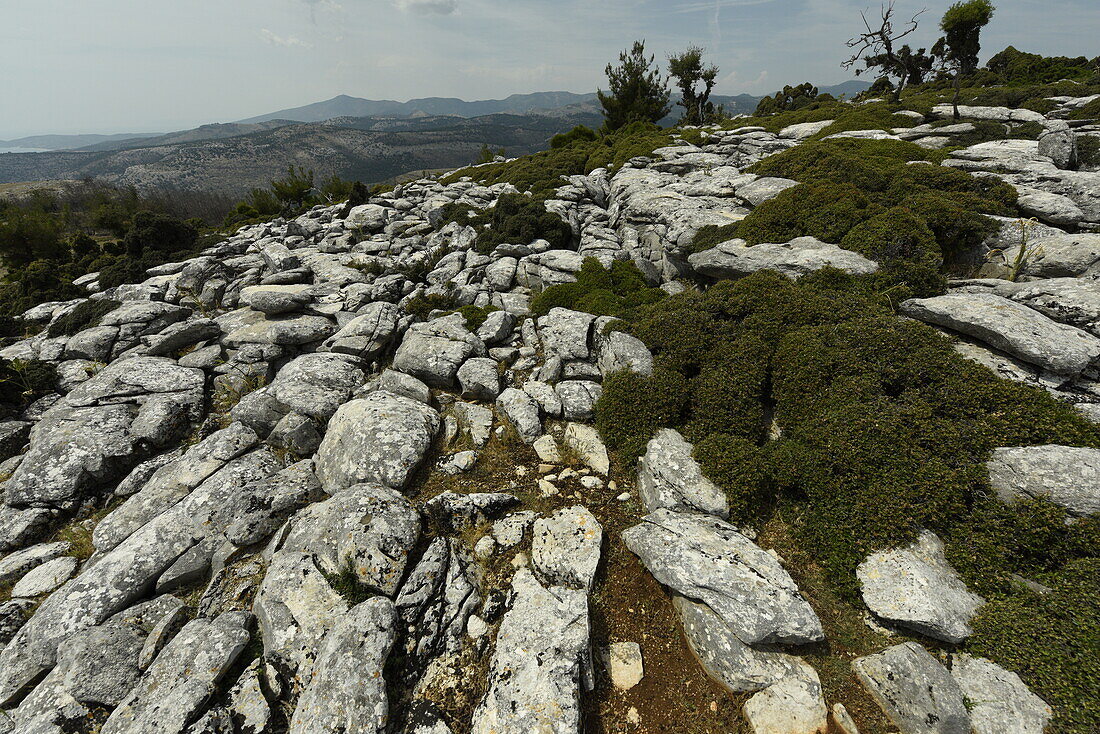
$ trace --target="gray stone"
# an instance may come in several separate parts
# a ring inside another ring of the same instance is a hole
[[[826,267],[831,267],[853,274],[868,274],[878,271],[878,264],[854,252],[843,249],[836,245],[822,242],[812,237],[801,237],[784,244],[761,244],[750,246],[743,240],[735,239],[722,243],[711,249],[690,255],[687,260],[698,275],[716,279],[740,278],[760,270],[773,270],[795,279]]]
[[[79,564],[79,559],[69,556],[63,556],[46,562],[27,572],[14,586],[11,591],[12,597],[34,597],[53,592],[73,576]]]
[[[1089,516],[1100,513],[1100,450],[1056,445],[1040,446],[1000,448],[994,450],[993,455],[987,463],[991,484],[1003,501],[1009,502],[1022,498],[1043,498],[1065,508],[1070,515]]]
[[[469,400],[479,400],[494,401],[499,394],[502,388],[497,362],[492,359],[484,357],[476,357],[467,360],[457,371],[457,377],[461,390],[462,398]]]
[[[267,389],[268,395],[288,410],[284,412],[295,411],[324,423],[349,399],[355,389],[364,383],[365,375],[356,361],[336,354],[315,353],[301,355],[283,366]]]
[[[1051,158],[1058,169],[1071,170],[1076,168],[1078,163],[1078,150],[1076,134],[1071,130],[1065,122],[1061,122],[1056,127],[1050,128],[1039,137],[1038,154]]]
[[[538,405],[533,398],[524,391],[509,387],[502,391],[495,402],[497,406],[515,429],[521,440],[529,444],[533,443],[542,433],[542,426]]]
[[[574,506],[557,511],[548,517],[537,519],[534,524],[531,557],[533,569],[537,577],[547,586],[559,586],[590,591],[600,559],[603,534],[602,526],[584,506]]]
[[[9,584],[21,578],[28,572],[40,565],[63,556],[71,547],[70,543],[63,541],[38,544],[12,553],[0,560],[0,585]]]
[[[537,516],[535,512],[527,510],[513,513],[493,523],[491,533],[495,543],[504,548],[511,548],[520,543],[528,527],[532,525]]]
[[[0,461],[5,460],[19,454],[27,442],[33,424],[27,421],[6,420],[0,422]]]
[[[1075,377],[1100,358],[1100,339],[1073,327],[1060,324],[1025,306],[995,294],[954,293],[925,299],[911,299],[901,303],[901,311],[908,316],[971,336],[993,347],[1057,375]]]
[[[1018,196],[1017,207],[1025,214],[1035,217],[1044,222],[1063,228],[1074,228],[1081,222],[1087,219],[1085,212],[1069,197],[1064,195],[1026,186],[1017,185]]]
[[[739,639],[747,644],[772,643],[802,644],[822,640],[823,634],[821,624],[813,610],[798,592],[797,586],[775,557],[764,551],[726,522],[709,516],[680,513],[662,509],[647,515],[640,524],[623,531],[623,540],[658,581],[684,596],[701,601],[721,617]]]
[[[578,423],[569,423],[566,427],[562,441],[565,447],[571,451],[585,464],[598,473],[607,476],[610,470],[610,461],[606,448],[602,442],[596,429],[590,426]]]
[[[589,629],[587,599],[585,591],[556,587],[544,588],[526,568],[519,568],[513,577],[511,607],[502,620],[490,666],[488,691],[474,713],[471,734],[501,734],[527,732],[542,732],[546,734],[576,734],[580,729],[580,684],[582,666],[588,655]]]
[[[470,403],[456,402],[453,407],[453,412],[458,421],[460,427],[469,437],[475,447],[481,448],[489,441],[493,423],[493,414],[490,408]]]
[[[1079,277],[1089,272],[1100,260],[1100,234],[1088,233],[1064,234],[1029,240],[1027,247],[1031,254],[1026,257],[1020,274],[1039,278]],[[1003,255],[1005,263],[1010,264],[1016,260],[1020,247],[1019,238],[1016,238],[1012,246]]]
[[[1015,284],[1004,288],[1004,292],[997,295],[1004,295],[1037,311],[1058,322],[1071,325],[1095,334],[1100,334],[1100,281],[1075,278],[1054,278],[1031,282]]]
[[[661,429],[647,445],[646,452],[638,461],[638,492],[647,509],[652,512],[662,508],[677,511],[699,511],[725,519],[730,515],[728,501],[724,492],[704,476],[699,465],[692,456],[693,447],[674,429]]]
[[[497,310],[489,313],[482,324],[476,331],[476,335],[488,346],[499,344],[507,340],[512,335],[515,325],[515,316],[505,310]]]
[[[188,623],[158,657],[126,698],[113,712],[102,728],[102,734],[143,734],[152,731],[174,734],[181,732],[209,698],[220,680],[249,642],[249,634],[238,613],[230,613],[214,619],[197,619]]]
[[[15,599],[0,603],[0,646],[6,645],[16,634],[25,623],[33,610],[35,601],[27,599]]]
[[[267,315],[277,315],[300,312],[311,301],[311,297],[305,293],[306,286],[266,285],[248,287],[242,290],[239,302]]]
[[[785,190],[798,185],[798,181],[782,178],[766,176],[736,187],[736,195],[755,208],[764,202],[773,198]],[[807,125],[821,126],[821,123],[803,123]],[[785,132],[797,126],[789,126],[783,131]],[[781,137],[785,137],[781,132]]]
[[[464,319],[459,313],[429,322],[414,324],[406,333],[393,358],[393,369],[412,375],[433,387],[446,388],[453,386],[457,370],[470,356],[484,356],[486,352],[484,344],[466,329]]]
[[[951,674],[959,685],[969,708],[972,734],[1043,734],[1053,714],[1051,707],[1029,689],[1017,675],[984,658],[973,657],[963,653],[956,653],[952,658]]]
[[[451,534],[458,533],[484,524],[520,503],[519,499],[508,493],[460,493],[445,491],[424,503],[424,510],[440,531]]]
[[[597,383],[584,380],[567,380],[558,383],[555,387],[555,391],[560,400],[562,407],[562,416],[568,421],[589,421],[593,418],[595,405],[602,393],[602,387]]]
[[[404,662],[400,671],[400,682],[413,683],[421,679],[434,660],[461,652],[466,624],[481,604],[478,581],[472,561],[462,542],[454,538],[435,537],[404,583],[395,602],[404,634]]]
[[[315,453],[321,442],[322,436],[314,420],[297,412],[291,412],[282,418],[272,429],[267,440],[270,445],[285,449],[292,455],[298,457],[309,456]]]
[[[605,319],[596,319],[594,338],[598,365],[603,378],[617,371],[627,370],[646,376],[653,374],[653,357],[642,341],[621,331],[612,331],[607,334],[602,333]]]
[[[396,334],[399,314],[397,308],[392,304],[381,302],[374,302],[364,307],[356,316],[325,342],[325,347],[331,351],[354,355],[366,361],[376,360],[388,349]]]
[[[966,586],[946,560],[942,541],[931,531],[923,531],[916,542],[906,547],[872,554],[859,565],[857,572],[864,602],[878,617],[941,641],[958,645],[971,634],[969,622],[984,601],[981,597],[968,591]]]
[[[33,539],[41,536],[47,529],[54,514],[50,509],[33,507],[24,509],[16,508],[0,503],[0,552],[24,547]]]
[[[827,710],[817,672],[805,662],[799,660],[796,671],[750,697],[743,707],[743,713],[754,734],[820,734],[828,730]]]
[[[547,356],[556,356],[563,360],[578,359],[587,359],[590,353],[589,338],[592,324],[595,318],[592,314],[556,307],[538,321],[538,332]]]
[[[244,512],[234,518],[225,533],[226,539],[238,546],[246,546],[261,542],[272,534],[296,510],[322,498],[320,483],[313,472],[311,460],[301,460],[270,476],[259,480],[246,490],[258,499],[244,508]]]
[[[545,382],[537,380],[528,380],[523,385],[523,391],[535,399],[543,413],[550,417],[561,418],[563,410],[563,405],[554,388]]]
[[[230,691],[230,711],[239,724],[239,734],[265,734],[268,730],[273,713],[264,691],[264,684],[261,671],[260,660],[256,659],[250,663]]]
[[[397,395],[407,397],[427,405],[431,405],[431,389],[419,379],[407,374],[389,369],[385,369],[378,375],[372,378],[357,392],[356,397],[364,397],[371,392],[384,391]]]
[[[395,490],[374,484],[360,484],[342,490],[328,500],[310,505],[297,513],[291,520],[289,530],[280,545],[281,551],[312,553],[321,570],[330,574],[338,574],[350,568],[365,587],[392,597],[403,576],[408,556],[420,535],[420,515],[410,502]]]
[[[635,642],[613,642],[604,651],[604,663],[615,689],[624,691],[632,688],[638,684],[644,676],[644,667],[641,647]]]
[[[137,660],[138,668],[143,671],[148,668],[164,648],[184,626],[189,620],[187,608],[180,602],[179,604],[159,618],[150,631],[141,648]]]
[[[332,320],[323,316],[309,315],[280,315],[253,322],[227,333],[221,341],[228,347],[240,347],[247,344],[267,344],[291,346],[322,342],[335,333],[336,327]]]
[[[970,734],[970,720],[962,690],[951,674],[920,645],[913,641],[891,647],[882,652],[856,659],[851,663],[857,677],[890,720],[904,734]]]
[[[327,492],[334,493],[346,487],[364,482],[375,482],[402,490],[422,462],[439,429],[440,419],[437,412],[420,402],[386,392],[375,392],[362,399],[353,400],[341,406],[329,423],[328,429],[316,455],[316,473]]]
[[[761,690],[794,673],[799,663],[798,658],[772,649],[757,649],[742,642],[727,622],[707,605],[675,594],[672,603],[680,616],[689,646],[706,673],[717,682],[734,693],[749,692]]]
[[[260,584],[253,602],[252,610],[257,619],[262,637],[265,655],[274,660],[299,684],[309,681],[318,647],[326,634],[348,610],[347,602],[330,586],[311,554],[284,550],[275,554]]]
[[[347,732],[384,732],[388,722],[389,708],[383,669],[396,636],[396,616],[393,603],[383,598],[373,598],[350,609],[327,634],[318,651],[312,677],[301,694],[291,720],[289,734],[343,734]]]

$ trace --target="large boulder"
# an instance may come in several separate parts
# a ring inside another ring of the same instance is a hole
[[[231,612],[214,619],[196,619],[189,622],[163,650],[125,700],[114,710],[101,729],[102,734],[144,734],[153,731],[169,734],[181,734],[214,692],[218,683],[247,645],[250,637],[246,627],[250,617],[247,613]]]
[[[448,388],[453,386],[458,369],[470,356],[486,356],[486,349],[480,339],[466,329],[464,318],[459,313],[424,323],[414,324],[406,333],[393,358],[393,369],[412,375],[433,387]]]
[[[281,550],[311,553],[322,571],[335,576],[349,569],[367,589],[390,596],[394,595],[403,576],[408,556],[420,536],[420,515],[410,502],[396,490],[374,484],[361,484],[344,489],[326,501],[313,504],[299,511],[292,519],[287,533],[279,546]]]
[[[950,673],[918,643],[908,642],[891,647],[880,653],[870,655],[854,660],[852,666],[858,679],[894,725],[904,734],[970,734],[970,718],[962,690]]]
[[[394,305],[383,302],[374,302],[362,308],[356,317],[347,323],[335,334],[324,342],[324,347],[331,351],[356,356],[367,361],[374,360],[381,356],[390,345],[396,335],[399,316],[398,310]]]
[[[639,495],[649,512],[661,509],[702,512],[725,519],[729,516],[729,506],[725,493],[702,474],[701,468],[692,455],[693,447],[675,429],[661,429],[647,445],[646,452],[638,461],[637,477]]]
[[[290,734],[343,734],[347,732],[378,733],[385,732],[389,714],[386,685],[383,671],[397,632],[397,619],[392,601],[384,598],[372,598],[350,609],[327,634],[317,653],[317,660],[312,676],[298,700],[289,727]]]
[[[641,523],[622,532],[622,539],[658,581],[684,596],[702,601],[721,618],[745,644],[767,643],[801,644],[822,640],[823,632],[819,618],[799,593],[797,586],[775,557],[762,549],[728,523],[710,516],[682,513],[661,509],[646,516]]]
[[[984,602],[981,597],[968,591],[966,586],[946,560],[942,541],[930,531],[923,531],[916,542],[906,547],[875,553],[862,562],[857,569],[864,602],[878,617],[942,641],[957,645],[971,635],[969,621]]]
[[[801,237],[784,244],[761,244],[750,246],[743,240],[736,239],[721,243],[715,247],[689,256],[688,262],[698,275],[714,279],[727,279],[743,277],[760,270],[775,270],[793,279],[829,266],[853,274],[868,274],[878,271],[878,264],[857,253],[818,240],[812,237]]]
[[[1056,445],[1041,446],[996,448],[987,464],[991,484],[1001,499],[1009,503],[1017,499],[1039,498],[1048,500],[1066,509],[1069,514],[1079,516],[1100,515],[1100,449],[1084,448]]]
[[[533,568],[538,578],[548,586],[562,586],[590,591],[600,559],[603,534],[602,527],[589,510],[582,506],[575,506],[559,510],[547,517],[536,520],[533,529],[531,555]]]
[[[1016,674],[1001,667],[989,660],[957,652],[952,658],[951,674],[959,685],[970,707],[971,728],[972,734],[1043,734],[1053,714],[1051,707],[1031,691]]]
[[[907,316],[965,334],[1053,374],[1069,378],[1075,377],[1100,359],[1100,339],[1076,328],[1055,322],[1037,311],[1003,297],[986,293],[954,293],[925,299],[911,299],[901,303],[901,311]]]
[[[316,456],[316,473],[327,492],[334,493],[356,484],[374,482],[400,490],[404,487],[423,460],[440,426],[439,414],[424,403],[383,391],[379,391],[343,404],[332,418]]]
[[[587,596],[584,590],[542,586],[527,568],[519,568],[513,577],[511,606],[501,622],[490,666],[488,691],[474,713],[471,734],[500,734],[504,732],[541,732],[547,734],[576,734],[580,729],[580,693],[582,666],[588,655],[589,627]]]

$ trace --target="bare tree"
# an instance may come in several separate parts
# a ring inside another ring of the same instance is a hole
[[[883,76],[897,78],[898,82],[893,93],[895,103],[900,101],[901,93],[909,80],[912,72],[909,60],[895,47],[898,42],[916,31],[918,27],[918,18],[928,9],[923,9],[914,14],[901,30],[894,30],[894,1],[880,6],[880,21],[877,27],[873,26],[865,11],[860,13],[866,30],[846,42],[847,47],[855,50],[854,54],[842,64],[843,68],[851,70],[858,76],[865,71],[880,69]],[[861,60],[864,64],[863,70],[856,66]]]

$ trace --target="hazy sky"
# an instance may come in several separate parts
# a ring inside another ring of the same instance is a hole
[[[500,98],[512,93],[549,90],[590,91],[603,81],[603,66],[635,38],[643,38],[660,59],[692,42],[702,44],[722,71],[717,93],[767,93],[790,82],[835,83],[851,77],[838,67],[845,50],[843,43],[859,26],[859,10],[873,4],[867,0],[0,0],[0,139],[43,133],[170,131],[216,121],[231,121],[345,94],[399,100],[427,96],[453,96],[468,99]],[[1024,50],[1050,54],[1100,54],[1100,0],[996,0],[997,14],[983,38],[983,58],[1011,43]],[[916,42],[930,45],[947,0],[926,0],[929,9]],[[912,13],[925,5],[925,0],[896,0],[899,13]]]

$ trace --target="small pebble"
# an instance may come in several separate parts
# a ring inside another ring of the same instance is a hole
[[[483,636],[487,630],[487,626],[484,620],[479,615],[472,615],[468,618],[466,627],[467,633],[472,639],[477,639]]]
[[[631,494],[627,492],[623,492],[617,496],[617,500],[622,501],[626,501],[631,498]]]

